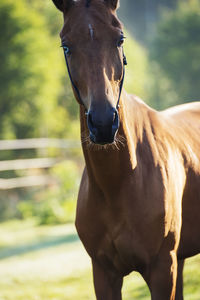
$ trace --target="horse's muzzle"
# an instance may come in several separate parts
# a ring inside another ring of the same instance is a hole
[[[112,107],[107,113],[103,114],[99,114],[98,112],[90,110],[88,113],[87,120],[88,127],[90,134],[90,139],[93,143],[98,144],[104,145],[107,144],[111,144],[114,142],[116,134],[118,130],[119,126],[119,118],[118,111],[114,108]]]

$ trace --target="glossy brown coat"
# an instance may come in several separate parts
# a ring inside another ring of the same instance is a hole
[[[76,219],[76,226],[79,236],[92,260],[95,291],[97,300],[120,300],[123,277],[133,271],[138,271],[144,278],[150,290],[152,300],[182,300],[182,275],[184,259],[200,252],[200,102],[182,105],[158,112],[148,107],[145,103],[135,96],[129,95],[123,90],[121,97],[119,110],[120,124],[115,144],[103,146],[91,145],[86,138],[89,134],[84,106],[80,107],[80,119],[83,151],[86,165],[81,182],[78,200]],[[97,48],[95,53],[100,60],[92,59],[92,67],[85,69],[85,77],[77,81],[84,104],[89,109],[95,102],[95,109],[102,111],[102,98],[105,106],[109,103],[116,104],[119,80],[115,79],[116,69],[112,66],[118,58],[122,59],[121,53],[110,61],[111,76],[106,68],[108,52],[105,46],[101,52]],[[86,12],[85,1],[80,1],[75,4],[64,9],[65,24],[61,33],[61,40],[78,35],[72,24],[77,11],[80,17],[79,23],[83,25],[92,20],[92,15],[102,14],[105,21],[103,25],[108,35],[109,27],[106,18],[116,18],[115,11],[118,0],[92,0],[90,13]],[[102,24],[97,30],[99,18],[94,27],[101,37]],[[91,70],[96,77],[91,81]],[[78,73],[82,73],[82,64],[80,64]],[[54,1],[61,10],[59,5],[61,1]],[[105,53],[105,60],[101,60],[101,56]],[[73,70],[75,66],[71,61],[70,65]],[[106,70],[101,72],[101,65]],[[87,62],[90,67],[91,58]],[[96,76],[95,70],[100,70]],[[70,27],[71,35],[67,32]],[[102,41],[104,46],[109,45]],[[74,43],[79,42],[75,38]],[[65,5],[70,2],[66,0]]]

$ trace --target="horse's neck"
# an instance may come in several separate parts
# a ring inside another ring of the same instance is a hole
[[[115,147],[110,145],[104,149],[98,146],[99,145],[90,146],[85,140],[86,135],[89,135],[85,113],[83,108],[81,108],[81,125],[82,145],[87,169],[90,180],[94,180],[99,186],[107,187],[110,189],[113,184],[113,189],[118,186],[124,176],[130,171],[136,168],[137,162],[136,148],[139,141],[143,139],[144,123],[145,118],[143,115],[144,105],[135,100],[130,101],[129,97],[124,92],[121,100],[120,117],[120,126],[118,134],[119,138],[119,141]]]

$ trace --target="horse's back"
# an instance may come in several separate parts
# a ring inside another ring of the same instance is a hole
[[[200,110],[200,102],[192,102],[186,104],[178,105],[160,112],[161,116],[167,121],[168,126],[171,133],[175,138],[175,143],[179,144],[180,148],[182,147],[182,153],[186,156],[186,160],[193,161],[191,163],[195,164],[193,158],[196,157],[195,160],[198,165],[199,161],[199,169],[200,167]]]
[[[187,115],[191,114],[196,115],[200,117],[200,101],[198,102],[192,102],[179,105],[171,107],[161,112],[163,112],[164,113],[172,116],[172,115],[176,116],[176,115],[178,116],[182,114]]]

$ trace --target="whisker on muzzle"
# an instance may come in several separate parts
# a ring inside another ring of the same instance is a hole
[[[92,142],[88,133],[88,131],[87,131],[83,133],[82,132],[81,139],[81,143],[86,145],[90,150],[95,151],[100,151],[105,150],[103,151],[115,150],[120,151],[121,146],[122,147],[125,147],[125,143],[126,139],[122,136],[118,134],[117,134],[113,143],[101,145],[102,144],[96,144]]]

